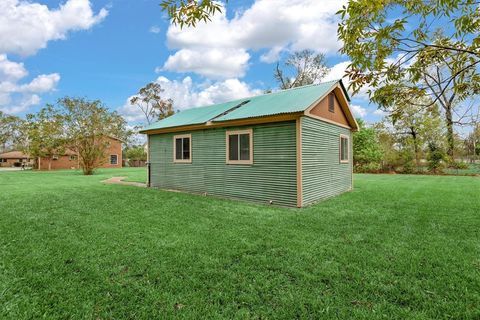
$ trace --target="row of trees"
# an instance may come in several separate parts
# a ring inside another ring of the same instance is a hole
[[[78,154],[80,165],[85,175],[91,175],[97,167],[103,164],[108,144],[106,137],[114,137],[125,141],[130,133],[127,129],[125,119],[115,112],[110,112],[99,100],[91,101],[81,98],[72,98],[66,97],[61,99],[54,105],[47,105],[38,112],[33,114],[28,114],[24,119],[0,113],[0,127],[2,131],[2,146],[4,150],[8,148],[22,150],[34,159],[43,158],[49,159],[50,165],[54,156],[64,154],[67,149],[71,150]]]
[[[454,150],[456,157],[455,161],[447,153],[449,143],[446,139],[445,129],[437,112],[433,111],[422,114],[416,114],[397,122],[392,116],[386,117],[380,122],[368,126],[361,119],[357,119],[362,129],[354,134],[353,151],[354,155],[354,168],[356,172],[382,172],[415,173],[422,172],[440,173],[447,167],[454,169],[466,169],[469,163],[473,163],[480,159],[480,124],[476,125],[473,131],[464,138],[454,134]]]

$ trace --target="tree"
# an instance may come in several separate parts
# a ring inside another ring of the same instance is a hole
[[[133,146],[127,149],[125,153],[127,159],[132,160],[139,160],[146,161],[147,159],[147,154],[145,151],[145,147],[141,145],[137,146]]]
[[[21,142],[23,136],[21,128],[23,124],[23,120],[18,117],[11,115],[6,114],[0,111],[0,153],[10,148],[18,146]]]
[[[68,147],[77,153],[79,157],[79,162],[85,176],[86,175],[92,175],[95,169],[104,163],[109,142],[107,138],[112,137],[124,140],[129,133],[126,127],[126,122],[120,115],[115,112],[110,112],[99,100],[89,101],[82,98],[72,98],[66,97],[59,100],[58,104],[62,116],[65,122],[64,128],[68,143]]]
[[[211,17],[217,12],[221,12],[223,6],[218,1],[212,0],[163,0],[160,5],[163,10],[167,12],[173,24],[178,25],[183,28],[185,26],[191,26],[195,27],[198,22],[202,21],[206,22],[211,20]]]
[[[26,133],[27,140],[24,149],[30,156],[36,160],[39,158],[48,158],[48,170],[51,170],[52,161],[56,156],[64,154],[67,142],[64,127],[64,119],[60,113],[51,105],[48,105],[35,114],[27,114],[24,129]]]
[[[443,165],[443,161],[445,161],[446,157],[446,156],[444,152],[436,143],[432,142],[431,141],[428,145],[429,152],[428,153],[427,160],[429,161],[428,166],[429,170],[435,174],[439,172],[441,172]]]
[[[465,141],[465,147],[467,155],[471,156],[470,159],[471,162],[474,162],[477,157],[480,156],[480,123],[476,123],[474,127],[473,131],[469,134]]]
[[[312,84],[318,82],[328,74],[329,69],[326,65],[324,54],[316,54],[311,50],[303,50],[292,53],[285,62],[284,68],[282,71],[278,62],[274,74],[275,78],[279,84],[281,89],[287,89]]]
[[[362,119],[357,119],[360,128],[361,129],[353,134],[353,156],[355,169],[358,171],[376,171],[380,169],[380,164],[383,157],[383,154],[378,141],[376,131],[374,127],[367,127],[365,123]]]
[[[367,0],[352,0],[338,12],[342,20],[338,28],[339,39],[344,42],[341,52],[348,55],[352,61],[347,72],[350,78],[352,91],[357,92],[367,84],[376,89],[385,83],[402,78],[414,79],[419,77],[419,73],[424,67],[427,58],[440,54],[444,56],[458,56],[461,67],[456,68],[453,78],[469,70],[475,70],[480,62],[480,10],[478,10],[478,0],[446,0],[442,1],[432,0],[391,0],[387,2],[382,2]],[[370,91],[371,96],[376,92]],[[442,33],[437,31],[443,29]]]
[[[416,166],[420,166],[421,151],[426,142],[438,141],[438,135],[442,135],[441,124],[438,109],[436,105],[432,105],[424,107],[419,107],[408,103],[403,105],[398,105],[390,109],[387,118],[391,123],[394,130],[394,135],[407,137],[403,143],[408,145],[410,142],[413,147],[413,156]]]
[[[340,52],[347,54],[351,60],[347,73],[351,81],[350,87],[356,94],[362,87],[369,86],[368,92],[372,101],[383,107],[388,107],[409,99],[429,98],[429,105],[437,104],[442,108],[447,129],[448,153],[453,160],[454,152],[454,124],[462,119],[454,119],[455,110],[467,99],[473,95],[480,93],[480,76],[478,72],[480,61],[480,12],[477,0],[447,0],[443,1],[429,0],[414,0],[408,1],[394,0],[383,3],[367,0],[349,1],[348,6],[339,11],[343,21],[339,25],[338,36],[345,43]]]
[[[480,91],[480,85],[476,82],[476,71],[472,69],[463,73],[459,76],[453,77],[455,73],[455,68],[461,67],[461,62],[457,61],[457,57],[449,57],[438,55],[430,60],[430,65],[426,65],[422,71],[419,71],[420,78],[415,79],[416,83],[410,83],[401,78],[397,80],[378,88],[372,98],[373,101],[378,103],[381,108],[388,110],[392,105],[399,106],[415,106],[418,110],[427,109],[433,106],[439,106],[442,111],[446,128],[447,153],[452,160],[454,157],[454,151],[455,145],[454,138],[455,134],[454,129],[454,125],[469,123],[466,119],[469,111],[478,105],[472,104],[466,108],[462,103],[469,99],[473,99]],[[463,114],[459,114],[460,109],[464,109]],[[451,83],[448,79],[452,79]]]
[[[164,91],[159,83],[149,83],[144,87],[140,89],[136,96],[135,96],[130,99],[130,103],[133,105],[137,105],[142,112],[145,116],[146,121],[148,125],[155,121],[163,119],[174,114],[173,103],[172,99],[164,99],[160,96]]]

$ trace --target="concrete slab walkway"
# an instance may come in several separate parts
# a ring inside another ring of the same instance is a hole
[[[146,183],[132,182],[124,181],[122,181],[128,177],[113,177],[106,180],[103,180],[102,183],[109,184],[127,185],[131,186],[142,187],[146,187]]]

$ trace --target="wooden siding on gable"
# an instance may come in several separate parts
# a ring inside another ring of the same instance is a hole
[[[323,99],[314,107],[310,110],[310,114],[339,124],[344,126],[351,127],[344,112],[342,109],[340,103],[335,95],[334,102],[334,112],[329,112],[329,95],[328,95]]]
[[[184,132],[186,134],[191,134],[192,164],[173,163],[173,145],[172,140],[175,133],[158,134],[149,136],[151,171],[151,186],[166,189],[178,190],[196,193],[206,193],[211,195],[255,201],[266,203],[273,200],[273,204],[287,206],[297,206],[296,161],[296,125],[295,121],[283,122],[232,128],[216,128]],[[226,130],[240,130],[253,128],[253,165],[226,164]]]
[[[343,193],[352,189],[352,161],[351,156],[352,136],[349,129],[308,117],[301,117],[302,143],[302,206],[308,205],[321,200]],[[340,163],[340,135],[345,135],[349,137],[350,156],[349,163]]]

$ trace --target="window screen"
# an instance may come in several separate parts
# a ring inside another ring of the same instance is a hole
[[[240,145],[239,150],[240,148],[240,160],[250,160],[250,135],[248,134],[240,134],[239,137]]]
[[[341,139],[340,146],[340,161],[345,162],[347,162],[349,159],[349,140],[347,137],[343,137],[343,136],[339,139]]]
[[[334,104],[335,100],[335,96],[334,93],[330,93],[328,99],[328,107],[330,112],[334,112],[335,111]]]
[[[234,161],[239,160],[239,143],[238,139],[239,135],[229,135],[229,160],[230,160]]]
[[[118,161],[118,156],[116,155],[110,155],[110,164],[113,165],[117,165]]]

